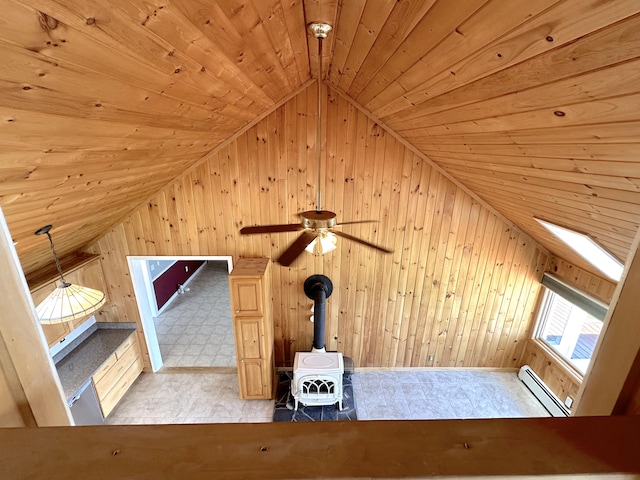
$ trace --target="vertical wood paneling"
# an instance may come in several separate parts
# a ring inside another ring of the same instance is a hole
[[[473,292],[475,292],[476,280],[482,272],[481,257],[480,253],[488,240],[488,236],[484,234],[488,226],[487,218],[494,219],[495,217],[487,210],[481,207],[480,212],[480,216],[475,223],[475,234],[464,247],[471,250],[471,256],[465,263],[467,266],[467,272],[464,289],[458,291],[460,298],[460,309],[457,314],[459,318],[459,326],[457,330],[457,335],[454,341],[449,362],[449,366],[455,366],[463,364],[467,347],[472,336],[474,321],[474,316],[468,314],[472,310],[471,306],[473,299]]]
[[[449,316],[447,331],[455,333],[449,336],[440,344],[441,352],[438,356],[440,365],[446,366],[451,364],[451,357],[455,358],[453,347],[454,343],[459,341],[463,331],[459,326],[460,318],[459,314],[462,297],[461,293],[470,275],[469,270],[472,266],[470,259],[470,236],[473,237],[477,223],[477,216],[480,206],[470,198],[464,198],[464,210],[460,217],[470,219],[460,227],[466,228],[466,232],[460,231],[456,243],[456,256],[453,267],[453,271],[449,281],[448,291],[446,295],[448,297],[445,312]]]
[[[607,304],[611,302],[612,297],[617,285],[617,283],[584,270],[560,258],[553,257],[547,271],[557,277],[569,284],[582,291]]]
[[[380,223],[344,226],[344,231],[395,249],[389,256],[340,239],[337,251],[321,259],[305,254],[290,269],[273,264],[273,295],[277,365],[291,364],[294,351],[310,349],[313,328],[309,320],[311,301],[303,294],[302,283],[311,274],[324,273],[332,279],[335,291],[328,301],[327,342],[330,348],[339,349],[359,366],[461,366],[518,367],[526,334],[530,329],[532,303],[527,300],[536,293],[542,270],[538,267],[541,253],[533,241],[514,231],[341,97],[329,91],[323,183],[324,208],[335,210],[343,221],[377,219]],[[295,238],[295,234],[240,236],[238,230],[243,225],[297,222],[296,212],[314,208],[316,176],[315,153],[315,107],[316,89],[313,85],[215,154],[210,160],[174,182],[95,244],[94,251],[101,253],[113,303],[125,319],[137,318],[125,256],[142,254],[264,256],[275,258]]]
[[[581,382],[574,376],[568,374],[566,370],[559,365],[540,345],[535,342],[528,342],[525,349],[524,358],[529,366],[536,372],[549,388],[553,392],[563,401],[570,395],[575,401],[579,390]]]

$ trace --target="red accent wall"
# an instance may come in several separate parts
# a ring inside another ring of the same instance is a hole
[[[178,284],[184,284],[196,271],[205,261],[200,260],[198,261],[178,261],[161,274],[157,279],[153,281],[153,285],[158,309],[162,308],[178,289]],[[185,266],[188,266],[188,272],[185,272]]]

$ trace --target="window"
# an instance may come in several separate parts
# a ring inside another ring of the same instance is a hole
[[[617,282],[620,280],[624,267],[614,256],[603,248],[588,236],[559,226],[534,217],[534,219],[549,231],[600,271],[613,280]]]
[[[536,337],[544,343],[579,372],[584,375],[591,359],[607,310],[607,306],[545,273],[542,283],[545,288],[545,294],[539,311]]]

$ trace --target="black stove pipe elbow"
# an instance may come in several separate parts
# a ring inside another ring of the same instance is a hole
[[[316,350],[323,350],[325,347],[325,318],[326,300],[331,294],[333,290],[333,286],[331,280],[327,277],[323,275],[314,275],[307,278],[304,284],[304,289],[305,293],[310,299],[314,300],[314,329],[313,348]]]

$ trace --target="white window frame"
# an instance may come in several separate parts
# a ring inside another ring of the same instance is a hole
[[[545,273],[541,282],[544,288],[538,308],[535,327],[533,333],[533,340],[542,346],[560,364],[580,379],[584,378],[584,373],[577,369],[570,361],[557,351],[547,341],[542,338],[542,334],[545,328],[550,306],[550,295],[555,294],[579,308],[590,314],[598,320],[603,321],[606,315],[609,306],[605,304],[549,274]]]

